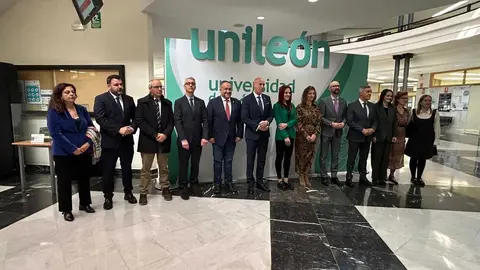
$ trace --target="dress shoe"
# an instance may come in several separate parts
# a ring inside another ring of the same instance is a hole
[[[387,184],[385,180],[380,180],[379,182],[378,180],[378,185],[381,186],[386,186],[386,184]]]
[[[226,183],[225,186],[225,190],[229,193],[238,193],[238,190],[233,183]]]
[[[137,202],[137,200],[131,192],[127,192],[126,194],[125,192],[124,200],[128,201],[131,204],[136,204]]]
[[[189,200],[190,192],[188,187],[183,187],[181,193],[181,198],[184,200]]]
[[[282,179],[281,181],[279,181],[277,182],[277,186],[280,190],[284,191],[288,189],[287,185],[286,184]]]
[[[198,197],[202,197],[203,195],[203,193],[199,185],[200,184],[196,184],[192,185],[192,191],[194,196]]]
[[[287,180],[284,180],[285,185],[286,183],[287,189],[292,190],[294,190],[294,186],[290,183],[288,182],[288,178]]]
[[[322,177],[321,180],[322,184],[326,186],[329,186],[330,182],[331,181],[327,178],[329,177]]]
[[[172,194],[169,188],[163,188],[162,191],[162,195],[166,202],[167,201],[171,201],[172,199]]]
[[[146,205],[148,204],[147,195],[145,194],[141,194],[139,200],[139,204],[142,205]]]
[[[266,192],[270,192],[271,191],[267,185],[262,181],[257,181],[256,186],[256,188]]]
[[[351,179],[346,181],[346,186],[351,187],[351,188],[354,187],[354,184],[352,180]]]
[[[104,201],[103,207],[105,210],[109,210],[113,208],[113,204],[112,199],[105,199],[105,203]]]
[[[423,179],[419,178],[417,180],[416,178],[415,185],[422,187],[425,187],[425,181],[424,183]]]
[[[398,182],[394,176],[389,176],[388,181],[394,184],[394,185],[398,185]]]
[[[253,195],[254,193],[254,187],[253,183],[249,183],[248,186],[248,191],[247,189],[248,194]]]
[[[340,187],[344,186],[343,185],[339,180],[337,177],[332,177],[331,180],[331,182],[335,184]]]
[[[361,177],[359,181],[360,186],[361,185],[368,186],[370,187],[373,186],[371,181],[366,177]]]
[[[95,210],[89,205],[80,205],[79,207],[79,211],[85,211],[87,213],[95,213]]]
[[[70,212],[63,212],[64,218],[64,220],[70,222],[74,221],[74,217],[72,213]]]
[[[221,194],[221,184],[214,184],[214,194],[219,195]]]

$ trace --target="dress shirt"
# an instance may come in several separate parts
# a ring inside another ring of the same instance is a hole
[[[116,102],[118,96],[122,109],[122,111],[126,111],[124,109],[123,98],[122,100],[122,95],[117,95],[119,96],[114,95],[113,93],[109,91],[113,98],[114,98],[115,102]]]
[[[227,99],[229,100],[229,105],[230,115],[232,111],[232,100],[231,98]],[[225,111],[226,111],[226,99],[223,97],[221,97],[222,101]]]
[[[255,100],[257,103],[258,105],[258,97],[260,97],[261,101],[261,105],[263,110],[265,109],[264,104],[264,102],[261,94],[259,95],[258,96],[255,92],[254,94],[255,96]]]
[[[368,101],[364,101],[360,99],[359,100],[360,103],[363,109],[365,105],[367,113],[367,116],[368,118],[370,113],[368,105]]]

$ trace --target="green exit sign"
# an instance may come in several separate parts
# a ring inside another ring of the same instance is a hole
[[[92,29],[96,29],[101,28],[101,13],[99,12],[92,18],[91,23],[91,27]]]

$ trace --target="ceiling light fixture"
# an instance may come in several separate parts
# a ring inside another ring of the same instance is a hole
[[[367,82],[374,83],[384,83],[384,81],[372,79],[367,79]]]
[[[460,1],[448,7],[437,13],[432,16],[432,18],[435,17],[440,16],[451,11],[464,4],[468,2],[468,0],[463,0],[465,1]]]
[[[308,2],[313,3],[318,2],[318,0],[308,0]]]
[[[236,27],[244,27],[244,24],[238,23],[237,23],[232,26]]]
[[[258,16],[257,19],[259,20],[263,20],[266,18],[263,16]]]
[[[384,80],[390,78],[386,76],[378,76],[380,77],[376,77],[376,79],[380,80]]]

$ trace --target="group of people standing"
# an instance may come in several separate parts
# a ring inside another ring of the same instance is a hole
[[[299,177],[300,186],[311,188],[309,174],[315,154],[317,137],[320,136],[321,166],[322,184],[329,185],[330,181],[342,185],[337,177],[339,154],[343,130],[346,125],[350,127],[347,137],[349,144],[346,185],[352,187],[352,175],[356,157],[359,152],[360,183],[373,185],[367,178],[366,164],[371,141],[373,145],[372,156],[373,184],[384,184],[387,179],[386,173],[387,167],[392,171],[388,180],[397,183],[393,175],[394,171],[402,167],[406,133],[411,133],[406,153],[411,155],[412,183],[424,185],[421,179],[426,160],[434,153],[433,144],[439,139],[438,114],[431,110],[431,97],[425,96],[421,98],[414,116],[409,118],[403,93],[399,93],[395,98],[395,108],[391,103],[394,93],[390,90],[383,90],[379,103],[373,104],[368,101],[372,92],[369,86],[360,87],[360,99],[348,105],[340,95],[340,84],[334,80],[329,87],[331,95],[316,104],[317,92],[312,85],[303,90],[301,103],[296,106],[292,103],[292,89],[286,84],[279,89],[278,102],[273,105],[269,96],[264,94],[265,82],[262,78],[256,78],[253,83],[253,92],[240,100],[232,97],[232,86],[227,80],[220,84],[220,96],[210,100],[207,105],[203,100],[195,96],[196,82],[191,76],[184,81],[185,95],[173,102],[165,98],[161,81],[153,78],[148,84],[149,93],[135,103],[132,97],[125,94],[121,77],[112,75],[107,78],[108,91],[95,97],[94,114],[101,131],[96,129],[85,107],[75,104],[77,93],[74,85],[65,83],[58,84],[54,89],[48,110],[47,124],[53,140],[53,152],[58,183],[59,209],[67,221],[73,221],[71,182],[77,181],[80,200],[79,210],[89,213],[96,212],[91,206],[89,168],[93,157],[100,157],[104,198],[103,208],[110,211],[113,207],[115,164],[120,159],[125,200],[134,205],[138,202],[132,192],[132,162],[134,154],[133,134],[140,129],[137,151],[141,153],[142,162],[139,204],[144,205],[148,204],[147,196],[151,187],[151,170],[154,159],[157,158],[162,195],[166,201],[173,200],[169,182],[168,155],[171,151],[172,137],[174,127],[177,134],[179,173],[178,181],[182,199],[188,200],[190,195],[203,196],[199,183],[199,164],[203,147],[210,143],[213,148],[214,194],[220,194],[224,191],[234,193],[239,192],[233,183],[232,168],[236,144],[245,138],[247,159],[246,173],[248,185],[248,194],[254,194],[255,188],[267,192],[271,191],[263,178],[271,126],[275,118],[275,137],[276,156],[275,163],[279,188],[283,190],[295,189],[289,181],[291,158],[295,148],[295,169]],[[327,175],[326,162],[331,155],[331,177]],[[423,134],[431,136],[431,149],[426,147],[430,141]]]

